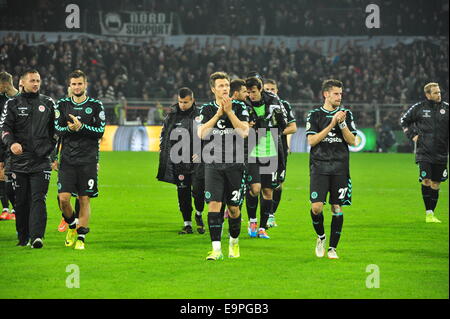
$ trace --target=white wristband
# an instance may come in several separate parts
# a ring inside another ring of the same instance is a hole
[[[347,125],[345,121],[341,122],[343,123],[339,123],[339,128],[341,129],[345,129],[343,128],[347,127]]]

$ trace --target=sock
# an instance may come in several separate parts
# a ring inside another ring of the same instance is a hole
[[[331,231],[329,247],[332,248],[337,248],[338,243],[340,238],[343,224],[343,213],[341,212],[339,213],[333,213],[332,218],[331,227]]]
[[[238,238],[240,233],[241,227],[241,216],[237,217],[239,218],[233,218],[229,217],[228,219],[229,227],[229,232],[231,237],[234,238]]]
[[[221,242],[219,241],[213,241],[212,244],[213,250],[216,251],[220,251],[221,249]]]
[[[77,238],[77,239],[83,241],[84,243],[86,235],[89,231],[89,228],[87,227],[80,226],[77,230],[78,237]]]
[[[261,195],[260,219],[260,230],[261,228],[265,229],[266,227],[269,216],[272,210],[272,200],[268,200],[264,199]]]
[[[273,214],[275,214],[277,210],[280,200],[281,200],[282,188],[275,188],[273,192]]]
[[[430,187],[429,193],[430,195],[430,211],[431,209],[434,213],[435,208],[436,208],[439,196],[439,189],[435,190]]]
[[[257,223],[257,218],[251,218],[249,219],[250,223]]]
[[[186,222],[191,222],[192,220],[192,211],[183,211],[182,214],[183,219],[185,223],[186,226]]]
[[[246,207],[249,220],[250,219],[254,219],[256,218],[258,203],[258,196],[255,197],[251,196],[249,192],[247,192],[246,197]]]
[[[431,207],[431,188],[430,186],[426,186],[422,184],[421,187],[423,200],[425,205],[425,208],[428,212],[428,210],[432,210]]]
[[[221,238],[223,218],[223,214],[219,212],[208,212],[208,223],[211,241],[213,242],[217,241],[220,242]],[[222,214],[222,219],[220,218],[221,216]]]
[[[238,244],[239,240],[240,239],[236,238],[230,237],[229,241],[229,245],[231,246],[237,244]]]
[[[70,229],[74,229],[76,228],[77,220],[75,217],[75,213],[73,212],[72,216],[69,218],[65,217],[65,216],[63,213],[62,215],[65,221],[69,226]]]
[[[80,206],[78,197],[77,196],[75,203],[75,218],[79,218]]]
[[[318,236],[322,238],[325,235],[324,230],[324,224],[323,226],[324,221],[324,217],[322,211],[320,214],[316,215],[311,210],[310,212],[312,220],[313,226]]]
[[[184,221],[184,226],[192,226],[192,221]]]

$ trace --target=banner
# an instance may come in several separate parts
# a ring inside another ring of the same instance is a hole
[[[100,142],[100,151],[159,151],[159,140],[162,128],[162,126],[123,126],[107,125],[105,128],[105,132]]]
[[[99,12],[100,18],[101,35],[114,36],[138,37],[161,36],[167,36],[171,34],[172,30],[172,14],[148,12],[144,11],[125,11],[121,12],[107,12],[109,13]]]
[[[86,38],[132,45],[140,45],[145,42],[157,47],[168,45],[176,47],[182,47],[188,45],[192,46],[196,51],[206,47],[215,48],[236,48],[252,46],[262,46],[285,47],[291,50],[304,49],[316,52],[328,57],[339,58],[339,54],[353,46],[367,48],[385,48],[395,46],[400,43],[409,44],[421,40],[439,44],[439,37],[411,36],[375,36],[371,37],[365,36],[331,37],[298,37],[276,36],[231,36],[209,35],[183,35],[169,36],[164,32],[168,31],[161,27],[151,28],[148,23],[127,23],[125,28],[122,20],[109,18],[108,24],[114,31],[104,31],[105,36],[86,33],[62,32],[40,32],[18,31],[0,31],[0,44],[5,36],[13,36],[23,41],[28,45],[41,45],[49,42],[68,41]],[[155,35],[158,31],[162,34]]]
[[[352,152],[360,152],[365,151],[372,152],[376,150],[376,134],[375,129],[371,128],[362,128],[357,130],[356,142],[356,146],[349,146],[349,150]],[[302,153],[309,152],[310,148],[307,142],[306,130],[302,127],[298,128],[296,133],[292,135],[290,146],[290,152],[298,152]]]

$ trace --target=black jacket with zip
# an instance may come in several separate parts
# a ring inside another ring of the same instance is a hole
[[[203,163],[193,163],[192,159],[195,137],[201,144],[201,140],[197,137],[197,133],[196,118],[199,114],[195,102],[190,109],[186,111],[182,111],[177,104],[173,105],[170,112],[165,118],[160,137],[160,151],[159,166],[157,176],[157,180],[175,184],[176,184],[178,174],[200,174],[199,176],[203,175],[204,165]],[[185,129],[189,134],[189,154],[184,154],[188,160],[186,163],[173,163],[170,154],[172,146],[178,141],[172,141],[170,138],[171,132],[178,129]]]
[[[50,169],[50,160],[49,156],[55,147],[56,143],[54,124],[55,114],[55,103],[50,97],[37,93],[23,93],[7,101],[2,113],[0,124],[2,128],[2,140],[9,151],[12,144],[19,143],[22,148],[22,154],[16,155],[11,152],[11,171],[23,173],[32,173]]]
[[[414,136],[418,135],[416,154],[416,162],[428,162],[434,164],[446,164],[448,159],[449,141],[449,106],[447,102],[442,101],[437,103],[427,99],[411,106],[408,110],[401,118],[401,125],[407,137],[411,140]]]

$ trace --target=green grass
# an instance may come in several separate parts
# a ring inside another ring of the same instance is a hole
[[[341,258],[337,260],[319,259],[314,256],[315,237],[309,212],[308,154],[292,154],[289,159],[287,179],[277,217],[278,227],[269,231],[271,240],[249,239],[246,233],[246,211],[240,239],[241,259],[227,259],[217,262],[207,262],[205,258],[210,246],[209,233],[180,236],[176,233],[182,225],[174,186],[155,180],[158,157],[156,153],[102,152],[99,179],[100,197],[92,201],[91,233],[87,236],[86,251],[77,251],[64,247],[65,234],[56,231],[61,217],[56,204],[56,174],[52,178],[48,199],[48,221],[44,249],[38,250],[16,246],[14,221],[0,222],[0,298],[244,298],[449,298],[448,182],[442,185],[436,214],[443,224],[426,224],[418,180],[418,172],[411,154],[351,154],[351,167],[353,186],[353,205],[344,210],[344,227],[338,251]],[[80,289],[66,288],[66,267],[71,264],[79,265],[80,272]],[[366,289],[366,267],[371,264],[378,265],[380,273],[380,288]],[[331,216],[328,204],[325,208],[325,230],[329,233]],[[229,251],[225,237],[222,241],[225,254]]]

